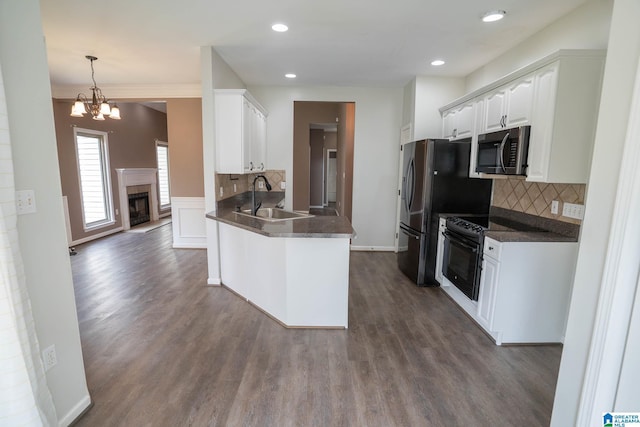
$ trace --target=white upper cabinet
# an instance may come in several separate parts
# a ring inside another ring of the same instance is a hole
[[[223,89],[215,91],[215,122],[216,144],[216,172],[221,173],[239,174],[260,172],[266,169],[266,112],[251,96],[245,89]]]
[[[604,62],[604,56],[599,57],[577,57],[563,58],[539,70],[536,74],[536,96],[534,100],[534,114],[530,138],[527,177],[527,181],[568,183],[586,183],[588,180],[599,105]]]
[[[471,137],[473,134],[473,130],[475,125],[474,102],[470,102],[451,109],[443,113],[443,138],[453,140]]]
[[[499,130],[505,128],[510,128],[529,124],[531,119],[534,93],[534,77],[531,75],[519,79],[485,95],[484,100],[485,107],[483,125],[481,129],[481,133],[485,133]]]
[[[445,138],[456,139],[452,135],[460,137],[459,112],[470,104],[476,118],[471,134],[472,139],[470,177],[492,177],[475,173],[478,134],[527,125],[531,126],[528,157],[527,180],[539,182],[568,183],[587,183],[599,104],[605,56],[605,52],[596,50],[562,50],[515,72],[440,109],[443,116],[443,134]]]

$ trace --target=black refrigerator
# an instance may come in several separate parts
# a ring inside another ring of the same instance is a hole
[[[439,213],[463,214],[487,214],[490,208],[492,179],[468,178],[471,140],[454,141],[430,139],[405,144],[402,148],[403,162],[401,190],[401,203],[397,260],[399,268],[419,286],[438,286],[435,276]]]

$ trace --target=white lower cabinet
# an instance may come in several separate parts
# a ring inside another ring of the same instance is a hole
[[[478,301],[477,315],[477,319],[484,329],[490,331],[493,326],[492,322],[495,303],[496,286],[498,281],[499,262],[486,256],[483,261],[480,289]]]
[[[478,301],[473,301],[467,297],[448,281],[446,277],[441,278],[442,289],[494,339],[497,345],[508,344],[543,343],[563,343],[578,247],[578,242],[502,242],[486,237],[484,244],[482,270]]]
[[[550,343],[563,342],[578,246],[577,242],[501,242],[485,237],[482,274],[476,320],[495,340],[497,344],[510,343]]]

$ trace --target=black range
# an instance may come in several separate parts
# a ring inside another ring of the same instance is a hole
[[[478,301],[478,297],[481,274],[484,236],[486,231],[540,232],[545,230],[514,221],[507,218],[494,216],[474,215],[470,216],[452,216],[447,218],[444,244],[443,275],[472,300]]]

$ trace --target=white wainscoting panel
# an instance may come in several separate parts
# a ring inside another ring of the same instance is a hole
[[[171,200],[173,235],[173,248],[189,248],[206,249],[205,201],[204,197],[172,197]]]

